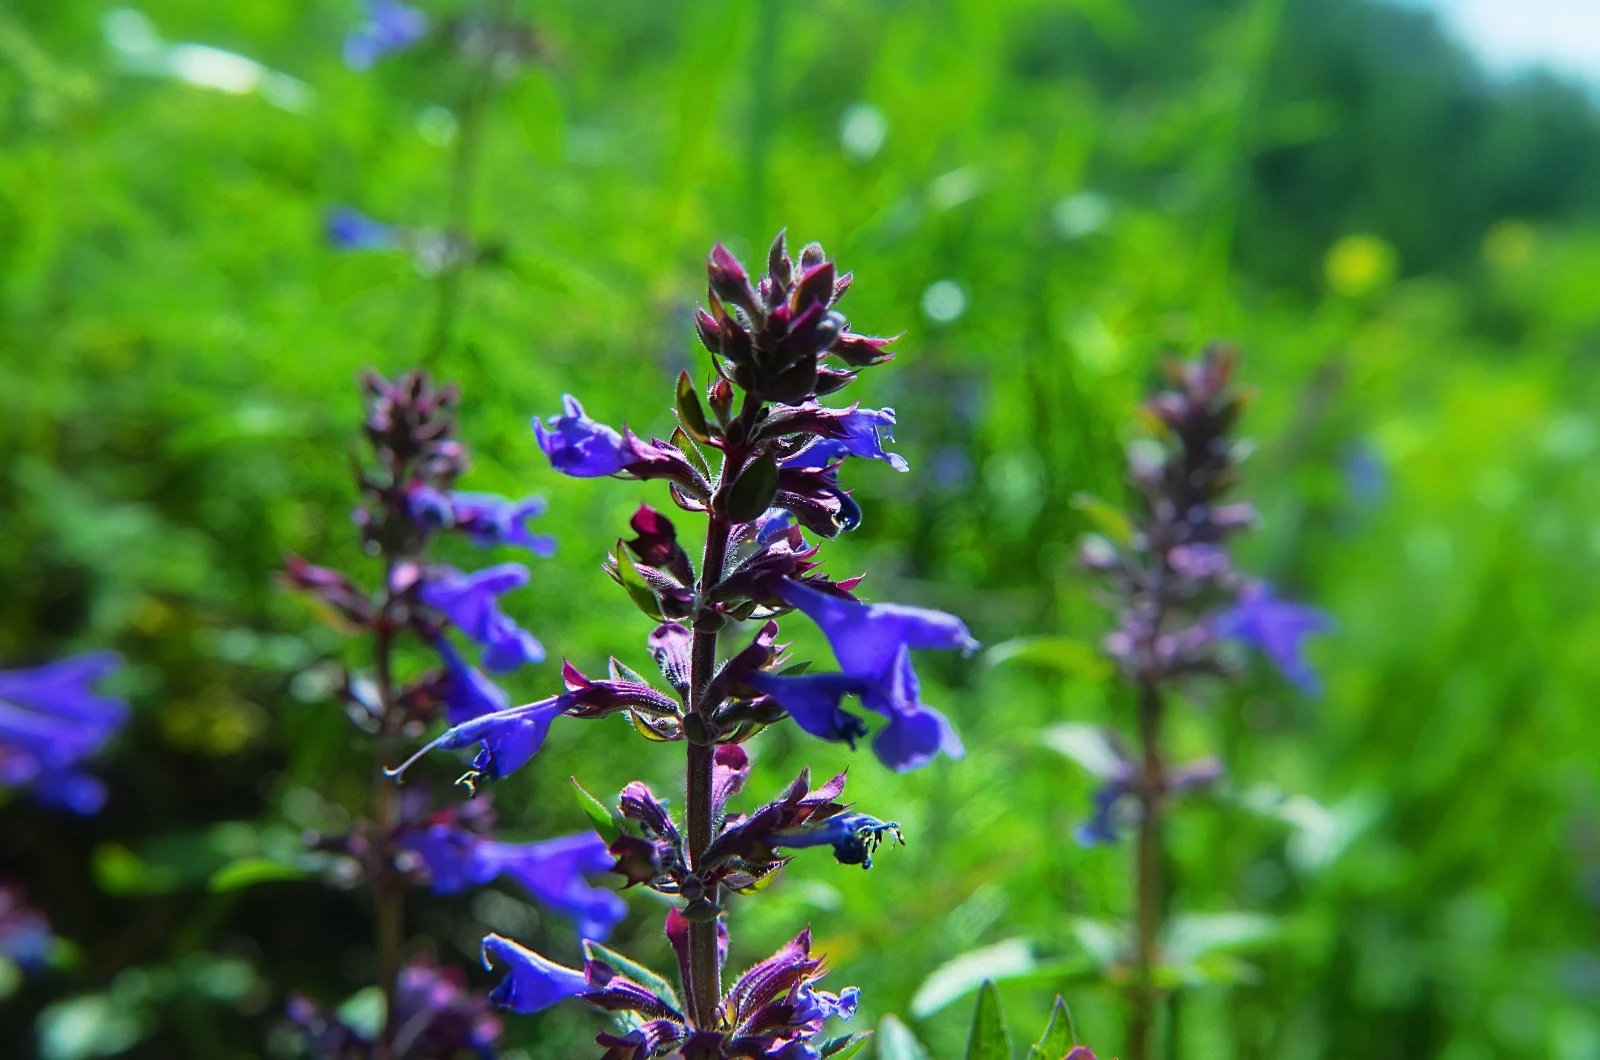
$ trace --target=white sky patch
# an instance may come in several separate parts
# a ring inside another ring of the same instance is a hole
[[[1544,66],[1600,86],[1600,0],[1409,0],[1413,4],[1435,8],[1455,34],[1477,54],[1495,72],[1512,72],[1532,66]]]

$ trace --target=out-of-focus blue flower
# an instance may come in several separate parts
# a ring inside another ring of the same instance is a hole
[[[965,754],[962,744],[941,712],[920,702],[920,684],[911,662],[911,649],[975,649],[978,645],[958,618],[942,612],[893,604],[869,604],[825,592],[789,578],[783,582],[782,599],[806,614],[824,631],[843,673],[794,676],[755,674],[747,682],[775,698],[806,731],[825,739],[852,741],[865,731],[859,720],[840,709],[842,696],[859,694],[863,705],[890,720],[873,742],[874,753],[890,768],[903,772],[923,766],[941,751],[954,758]]]
[[[47,963],[54,941],[48,922],[42,914],[27,904],[21,890],[13,886],[0,886],[0,956],[29,971],[38,970]]]
[[[357,70],[368,70],[382,57],[408,48],[424,37],[428,31],[430,23],[425,13],[398,0],[367,0],[364,19],[348,33],[343,48],[343,59],[347,66]]]
[[[477,717],[453,727],[419,750],[400,766],[385,772],[398,780],[416,762],[433,750],[456,750],[482,745],[472,764],[475,771],[492,779],[500,779],[525,765],[541,747],[553,720],[577,705],[572,695],[563,695]]]
[[[546,907],[574,920],[582,937],[603,941],[626,913],[626,905],[615,893],[588,885],[583,875],[610,871],[615,861],[603,840],[592,831],[534,843],[508,843],[491,840],[455,825],[440,823],[406,837],[403,842],[427,864],[435,893],[450,894],[481,886],[501,876],[510,877]]]
[[[395,226],[378,221],[351,207],[339,206],[329,210],[325,219],[325,233],[329,244],[339,250],[387,250],[396,248],[402,241],[401,230]]]
[[[82,760],[99,750],[126,720],[128,709],[123,701],[94,693],[93,684],[121,663],[114,653],[95,653],[66,659],[27,670],[0,672],[0,786],[29,788],[33,797],[42,803],[85,815],[97,812],[106,800],[102,782],[76,769]]]
[[[529,496],[515,501],[496,494],[474,492],[454,492],[449,495],[454,527],[467,535],[480,546],[509,545],[524,547],[542,557],[552,556],[557,548],[553,536],[533,534],[528,527],[530,521],[543,515],[547,506],[542,496]]]
[[[510,705],[505,693],[484,675],[465,661],[447,640],[440,638],[434,645],[444,661],[447,682],[445,695],[446,717],[451,725],[458,725],[484,715],[506,710]]]
[[[1309,635],[1329,632],[1336,627],[1331,617],[1316,609],[1276,598],[1268,585],[1256,583],[1243,590],[1233,606],[1215,617],[1211,623],[1212,632],[1218,636],[1234,638],[1262,652],[1276,665],[1285,678],[1310,695],[1319,695],[1321,690],[1320,678],[1303,656],[1303,641]]]
[[[520,564],[506,563],[467,574],[448,568],[435,568],[421,589],[422,601],[441,612],[466,635],[484,646],[483,665],[492,672],[508,672],[526,663],[539,662],[544,658],[544,650],[537,640],[498,608],[498,595],[528,583],[529,571]]]
[[[1380,503],[1388,491],[1390,482],[1390,471],[1381,454],[1369,443],[1357,441],[1347,447],[1342,456],[1341,463],[1344,481],[1349,495],[1360,507],[1373,507]]]
[[[548,457],[554,469],[573,477],[602,477],[620,473],[638,459],[634,449],[621,433],[588,417],[579,403],[571,394],[563,397],[563,413],[549,418],[548,426],[535,417],[533,425],[538,444]]]
[[[482,941],[482,955],[485,968],[492,970],[497,962],[507,967],[507,977],[489,994],[490,1002],[501,1008],[525,1014],[540,1012],[568,998],[581,997],[591,991],[584,972],[554,963],[541,955],[497,934],[491,934]]]
[[[1075,827],[1073,836],[1079,845],[1087,848],[1117,842],[1119,838],[1115,816],[1117,807],[1121,800],[1132,792],[1132,780],[1131,775],[1106,779],[1094,792],[1092,797],[1094,811],[1090,817]]]

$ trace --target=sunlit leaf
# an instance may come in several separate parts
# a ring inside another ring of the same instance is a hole
[[[924,1019],[977,988],[986,981],[998,981],[1026,975],[1034,970],[1035,963],[1030,942],[1024,938],[1016,938],[963,954],[941,965],[926,978],[912,998],[909,1011],[916,1019]]]

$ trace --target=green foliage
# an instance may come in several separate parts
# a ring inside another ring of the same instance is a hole
[[[734,969],[812,925],[835,984],[859,984],[871,1056],[962,1055],[970,974],[925,1002],[925,983],[964,957],[1026,938],[1031,968],[997,981],[1019,1026],[1042,1026],[1057,992],[1069,995],[1085,1041],[1118,1055],[1129,849],[1076,847],[1070,831],[1089,811],[1098,729],[1127,727],[1128,703],[1095,653],[1106,615],[1072,558],[1080,533],[1123,534],[1121,468],[1132,405],[1163,355],[1227,336],[1260,394],[1243,427],[1259,443],[1242,485],[1264,516],[1239,565],[1336,614],[1341,630],[1312,649],[1329,691],[1308,703],[1254,659],[1240,688],[1198,681],[1171,738],[1181,758],[1222,753],[1228,784],[1179,808],[1169,832],[1174,929],[1162,976],[1188,986],[1168,1014],[1178,1057],[1296,1060],[1589,1056],[1600,1033],[1588,975],[1600,935],[1588,884],[1600,862],[1595,688],[1600,508],[1600,301],[1600,128],[1582,92],[1544,77],[1490,83],[1416,10],[1377,0],[1150,0],[759,3],[554,0],[511,5],[541,24],[545,59],[480,116],[468,229],[501,252],[460,277],[453,325],[430,367],[461,385],[472,489],[547,495],[559,550],[505,606],[549,646],[552,661],[505,679],[513,703],[556,692],[563,656],[588,673],[614,653],[648,673],[647,621],[600,569],[641,494],[553,475],[528,432],[570,390],[598,420],[669,437],[680,373],[707,376],[689,317],[715,239],[753,260],[779,227],[826,244],[857,277],[846,306],[863,332],[902,335],[897,369],[844,395],[894,409],[910,475],[854,464],[844,474],[867,518],[832,551],[832,573],[870,572],[862,593],[961,613],[994,656],[920,661],[926,700],[949,712],[970,753],[905,777],[776,725],[753,740],[752,792],[851,767],[851,800],[903,825],[908,841],[862,874],[803,857],[757,899],[732,903]],[[17,989],[0,1011],[0,1042],[83,1027],[161,1057],[258,1058],[292,986],[332,1004],[370,983],[368,913],[297,840],[305,830],[335,834],[367,806],[362,742],[329,694],[328,661],[364,665],[272,581],[287,549],[376,580],[351,531],[348,465],[360,368],[405,369],[429,351],[445,302],[443,281],[403,253],[338,254],[322,243],[322,210],[346,202],[382,219],[436,229],[449,220],[457,90],[419,53],[355,74],[337,60],[356,2],[152,0],[140,8],[161,40],[223,47],[289,77],[237,95],[185,81],[169,61],[136,69],[108,39],[132,25],[113,4],[17,0],[0,15],[0,668],[95,644],[120,648],[136,719],[103,760],[113,802],[100,820],[63,825],[16,798],[0,807],[0,856],[35,892],[82,959]],[[565,778],[606,793],[637,777],[672,793],[680,764],[667,745],[616,755],[619,720],[562,721],[535,764],[493,793],[506,833],[532,839],[587,827]],[[580,953],[567,925],[535,916],[512,893],[413,900],[409,921],[445,962],[475,969],[472,933],[493,928],[570,964]],[[535,1057],[588,1055],[595,1022],[565,1010],[507,1022],[506,1045]],[[631,897],[636,912],[608,944],[668,969],[658,906]],[[252,990],[210,998],[185,961],[253,963]],[[828,646],[799,620],[783,636],[826,670]],[[269,863],[307,874],[243,887]],[[441,799],[459,768],[424,765]]]

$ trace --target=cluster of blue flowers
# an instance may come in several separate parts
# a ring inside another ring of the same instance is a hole
[[[35,801],[82,815],[95,814],[103,805],[107,794],[101,781],[82,770],[82,763],[101,749],[126,721],[128,708],[124,701],[95,693],[93,685],[121,664],[116,654],[101,652],[61,660],[31,669],[0,672],[0,787],[25,789]]]

